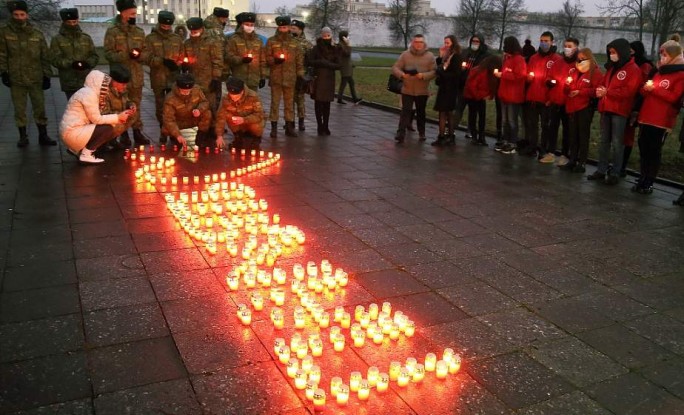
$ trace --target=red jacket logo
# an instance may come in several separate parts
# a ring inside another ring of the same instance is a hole
[[[625,80],[627,76],[626,71],[622,70],[617,73],[617,79],[621,81]]]
[[[659,87],[666,89],[668,89],[670,84],[670,81],[666,79],[665,80],[661,80],[659,84]]]
[[[550,61],[547,61],[546,65],[547,69],[549,69],[553,66],[554,62],[555,61],[548,60]]]

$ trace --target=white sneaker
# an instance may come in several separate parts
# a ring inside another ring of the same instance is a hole
[[[563,166],[569,163],[569,158],[563,155],[562,155],[557,159],[556,164],[558,166]]]
[[[542,163],[548,164],[549,163],[554,163],[556,159],[555,155],[551,153],[546,153],[540,160],[539,158],[539,162]]]
[[[102,159],[95,157],[94,152],[85,148],[83,148],[79,157],[79,161],[83,163],[92,164],[99,164],[104,162],[104,159]]]

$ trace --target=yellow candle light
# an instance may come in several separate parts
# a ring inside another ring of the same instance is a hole
[[[567,85],[568,84],[572,83],[573,79],[572,76],[568,76],[566,80]]]
[[[343,406],[347,405],[348,402],[350,389],[348,385],[344,384],[341,384],[338,388],[336,398],[337,404]]]
[[[410,357],[406,359],[405,368],[409,371],[409,375],[411,375],[412,376],[415,370],[417,363],[417,359],[413,358],[414,357]]]
[[[425,358],[424,369],[429,372],[435,371],[436,361],[437,361],[436,356],[434,353],[428,353]]]
[[[449,348],[446,348],[443,353],[443,355],[442,360],[443,360],[448,364],[452,359],[454,355],[455,354],[453,349]]]
[[[369,313],[364,311],[364,312],[361,313],[360,319],[359,321],[361,325],[361,327],[365,329],[368,328],[370,321],[370,315]]]
[[[287,364],[290,360],[290,350],[289,346],[285,345],[281,346],[278,352],[279,357],[279,361],[283,364]]]
[[[312,365],[309,371],[308,370],[308,375],[310,380],[313,380],[319,383],[321,378],[321,368],[317,365]]]
[[[387,391],[387,390],[389,386],[389,375],[386,373],[380,373],[378,377],[376,388],[377,391],[382,393],[383,392]]]
[[[240,318],[243,325],[250,325],[252,316],[251,315],[251,311],[248,309],[241,311],[241,313]]]
[[[361,373],[357,371],[353,371],[350,375],[350,381],[349,385],[351,393],[352,392],[358,392],[362,378],[362,374]]]
[[[390,302],[383,302],[381,311],[389,316],[391,315],[392,311],[392,307]]]
[[[496,67],[493,71],[494,74],[498,74],[499,73],[499,69],[497,68]]]
[[[335,308],[334,317],[334,321],[336,322],[340,322],[345,311],[343,306],[338,306]]]
[[[318,383],[311,380],[310,380],[306,382],[305,397],[306,395],[307,400],[312,401],[313,401],[314,394],[316,389],[318,389]]]
[[[356,321],[360,322],[363,314],[365,312],[365,308],[361,305],[357,305],[355,308],[354,315],[355,322]]]
[[[345,344],[345,336],[341,334],[338,334],[335,339],[334,346],[334,351],[339,352],[343,351]]]
[[[299,363],[298,359],[293,357],[288,360],[287,367],[287,374],[290,378],[294,378],[298,369],[299,369]]]
[[[378,319],[379,311],[378,305],[374,303],[373,303],[369,305],[368,313],[371,320],[376,320]]]
[[[281,347],[286,345],[285,339],[281,338],[276,338],[274,341],[274,353],[277,355],[279,355],[279,351]]]
[[[337,326],[334,326],[330,328],[329,337],[330,342],[333,343],[334,343],[335,340],[337,335],[340,334],[341,330],[341,328]]]
[[[305,371],[301,369],[298,369],[295,374],[294,378],[295,388],[299,390],[304,390],[306,387],[307,379],[307,375]]]
[[[193,179],[193,184],[199,184],[200,180],[199,176],[194,176]]]
[[[338,393],[340,387],[343,383],[341,377],[333,377],[330,382],[330,388],[331,396],[335,397]]]
[[[317,339],[311,346],[311,348],[312,356],[316,357],[320,357],[322,355],[323,349],[323,342],[319,339]]]
[[[229,275],[226,279],[227,284],[229,288],[231,291],[235,291],[238,289],[239,283],[239,279],[237,276],[233,275]]]
[[[396,361],[392,361],[390,364],[389,369],[389,377],[391,381],[395,381],[398,379],[400,372],[402,368],[401,363]]]
[[[443,360],[439,360],[436,364],[436,377],[439,379],[444,379],[447,377],[448,371],[448,363]]]
[[[284,326],[284,316],[281,314],[274,316],[272,320],[274,325],[274,328],[278,329],[282,329]]]
[[[415,367],[412,377],[412,381],[415,383],[419,383],[420,382],[424,379],[425,373],[425,369],[423,364],[416,364]]]
[[[308,346],[305,342],[301,342],[296,350],[296,354],[298,358],[303,359],[308,356]]]
[[[406,337],[413,337],[415,333],[415,324],[413,321],[409,320],[406,325],[404,331],[404,335],[405,333]]]
[[[322,328],[326,328],[328,327],[330,322],[330,318],[329,313],[325,312],[320,315],[319,323],[319,327]]]
[[[376,366],[372,366],[368,368],[367,372],[367,376],[368,382],[371,387],[375,387],[377,384],[379,376],[379,370]]]
[[[455,374],[460,370],[461,364],[461,358],[459,354],[455,354],[449,363],[449,373],[451,374]]]
[[[653,80],[648,80],[646,83],[647,86],[652,87],[654,85]]]
[[[351,318],[350,313],[345,312],[343,315],[341,322],[341,327],[344,328],[349,328],[351,323]]]
[[[325,408],[326,400],[326,394],[324,390],[319,388],[315,391],[314,396],[314,406],[315,410],[321,411]]]
[[[400,387],[404,387],[408,385],[411,378],[411,376],[407,368],[402,368],[397,379],[397,385]]]
[[[364,346],[366,336],[364,332],[362,331],[357,331],[352,334],[352,335],[354,343],[354,346],[358,348]]]
[[[530,73],[529,71],[529,76],[532,77],[536,76],[535,75],[535,74],[532,70]]]
[[[360,381],[360,383],[358,392],[358,396],[359,400],[368,400],[370,393],[370,386],[368,380],[364,379]]]

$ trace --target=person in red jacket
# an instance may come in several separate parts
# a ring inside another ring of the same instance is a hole
[[[542,131],[541,150],[544,155],[538,160],[542,163],[552,163],[556,161],[556,155],[558,132],[560,126],[562,123],[563,129],[561,156],[558,160],[557,165],[565,165],[568,161],[569,142],[568,135],[568,119],[565,107],[566,97],[564,85],[570,69],[574,68],[577,60],[579,40],[572,37],[567,37],[563,44],[563,54],[562,58],[556,61],[547,73],[547,78],[546,83],[549,90],[548,96],[549,100],[548,108],[549,122],[546,131]]]
[[[565,107],[568,117],[569,141],[569,163],[559,166],[562,170],[580,173],[586,172],[585,164],[588,156],[589,141],[591,130],[591,125],[595,109],[591,101],[595,99],[595,90],[603,82],[603,75],[599,69],[591,49],[583,48],[578,52],[576,65],[568,71],[567,78],[563,81],[565,93],[567,97]]]
[[[554,38],[551,32],[547,31],[541,34],[538,51],[530,57],[527,63],[527,89],[524,115],[525,129],[525,143],[528,147],[526,155],[535,156],[539,155],[539,126],[541,122],[542,136],[548,136],[548,131],[550,116],[549,103],[549,88],[547,82],[552,66],[562,58],[556,52],[556,48],[553,43]]]
[[[504,129],[504,141],[495,145],[495,150],[499,151],[505,154],[516,154],[517,148],[520,111],[525,100],[525,85],[527,69],[525,61],[521,54],[522,49],[517,39],[513,36],[509,36],[504,39],[503,46],[504,55],[502,67],[501,71],[495,71],[494,75],[500,79],[498,94],[502,104],[502,109]]]
[[[613,41],[607,45],[607,53],[609,57],[606,73],[602,85],[597,88],[596,95],[599,99],[599,111],[601,115],[601,140],[599,150],[599,158],[597,170],[586,178],[595,181],[601,180],[610,185],[619,184],[619,170],[621,166],[624,152],[624,131],[638,91],[642,83],[641,71],[630,56],[630,48],[629,43],[626,39],[620,38]],[[609,164],[611,160],[614,167],[608,174]]]
[[[486,99],[492,100],[496,96],[499,84],[499,80],[494,74],[494,70],[501,71],[502,61],[500,57],[495,55],[490,55],[483,60],[478,66],[472,68],[465,84],[464,97],[468,107],[468,130],[471,136],[471,143],[477,145],[487,146],[485,135],[486,107]]]
[[[647,81],[641,89],[644,100],[638,119],[640,127],[640,134],[638,142],[640,154],[640,169],[641,176],[632,191],[643,194],[650,194],[653,190],[653,184],[658,173],[661,162],[662,147],[669,133],[674,126],[684,97],[684,57],[682,57],[682,47],[676,40],[668,40],[659,49],[658,69],[652,80]]]

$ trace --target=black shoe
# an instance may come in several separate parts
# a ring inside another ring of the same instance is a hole
[[[600,173],[599,171],[595,171],[595,172],[587,176],[587,179],[590,181],[597,181],[604,180],[606,176],[604,173]]]
[[[339,104],[346,104],[346,102],[340,99],[338,99],[337,102]]]
[[[305,122],[304,118],[299,118],[298,123],[298,127],[299,131],[305,131]]]
[[[159,139],[159,144],[166,144],[168,140],[168,137],[164,135],[161,135]]]
[[[651,194],[653,191],[653,187],[651,186],[641,186],[638,184],[632,187],[631,190],[633,192],[645,195]]]
[[[444,145],[445,140],[445,136],[440,134],[441,135],[438,135],[437,139],[431,143],[431,146],[440,146]]]
[[[324,130],[324,135],[329,136],[331,135],[331,131],[328,129],[330,128],[324,127],[323,132]]]
[[[28,138],[24,137],[23,137],[19,139],[17,143],[17,147],[22,148],[24,148],[28,146],[29,142]]]
[[[605,178],[605,184],[610,186],[617,185],[619,182],[620,181],[618,176],[612,175],[610,175]]]
[[[572,161],[571,161],[563,165],[558,166],[558,167],[561,171],[565,171],[569,172],[573,171],[576,166],[576,163]]]
[[[530,148],[523,152],[525,156],[538,158],[539,154],[539,153],[536,148]]]
[[[270,137],[273,138],[277,138],[277,133],[278,135],[277,128],[277,121],[272,121],[271,124],[271,128]]]
[[[360,104],[363,100],[362,98],[358,98],[358,99],[353,100],[353,104],[356,105]]]
[[[120,136],[118,141],[123,148],[130,148],[132,143],[129,136],[128,131],[124,131]]]
[[[679,198],[673,201],[673,205],[680,206],[684,206],[684,191],[679,197]]]
[[[405,139],[405,135],[403,133],[399,133],[399,131],[395,136],[394,138],[396,142],[401,143],[403,143]]]
[[[415,131],[415,128],[410,124],[409,124],[406,129],[409,131],[413,131],[411,132]]]

